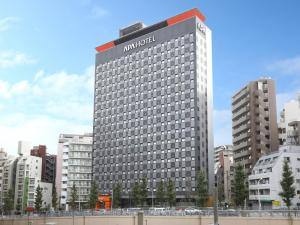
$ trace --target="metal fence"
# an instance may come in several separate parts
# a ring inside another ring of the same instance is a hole
[[[48,217],[58,217],[95,216],[129,216],[136,215],[138,211],[143,211],[145,216],[213,216],[213,209],[189,210],[171,210],[163,209],[153,210],[149,209],[145,210],[137,209],[134,210],[130,209],[114,209],[110,210],[93,211],[89,210],[85,211],[65,211],[51,212],[35,213],[20,215],[9,215],[11,216],[2,215],[2,219],[9,218],[7,219],[16,218],[14,219],[21,218]],[[247,210],[239,210],[229,209],[227,210],[218,210],[218,215],[222,217],[290,217],[300,218],[300,210]]]

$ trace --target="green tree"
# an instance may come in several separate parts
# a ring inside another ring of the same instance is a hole
[[[163,205],[165,201],[165,194],[166,196],[165,191],[164,182],[161,180],[158,184],[156,189],[157,189],[156,193],[156,197],[157,201],[160,205]]]
[[[291,205],[291,200],[295,197],[295,193],[294,180],[293,173],[291,169],[288,164],[288,160],[284,160],[282,176],[282,180],[280,182],[282,190],[279,194],[282,198],[289,210]]]
[[[35,210],[38,212],[40,212],[42,208],[42,204],[43,202],[42,198],[43,198],[42,193],[42,189],[39,184],[37,188],[36,187],[35,196]]]
[[[53,189],[52,200],[52,207],[55,209],[53,210],[57,210],[57,195],[56,188],[54,185]]]
[[[70,205],[73,211],[74,210],[76,209],[76,201],[78,201],[78,198],[77,189],[75,185],[75,183],[73,183],[73,186],[71,188],[70,203]]]
[[[122,188],[120,183],[115,184],[117,185],[113,185],[113,208],[118,208],[120,207],[121,199],[121,192]]]
[[[14,205],[14,197],[13,190],[11,189],[9,189],[8,192],[5,193],[3,202],[4,206],[3,204],[3,210],[5,214],[11,214],[12,209],[13,211]]]
[[[167,200],[169,204],[170,207],[174,206],[176,203],[176,199],[175,186],[173,181],[169,178],[167,182],[166,187],[167,192],[166,194]]]
[[[207,202],[208,196],[208,184],[205,172],[201,170],[197,173],[196,180],[196,189],[197,197],[196,201],[198,206],[201,207],[205,207]]]
[[[148,193],[147,186],[147,180],[145,176],[142,180],[142,182],[140,186],[140,190],[141,202],[142,207],[143,207],[145,202],[146,202]]]
[[[90,209],[95,209],[96,205],[98,201],[98,193],[99,193],[97,185],[95,181],[92,181],[91,186],[89,197],[88,205]]]
[[[135,206],[139,206],[141,201],[141,191],[140,186],[138,182],[135,182],[135,183],[132,189],[132,196],[133,202]]]
[[[243,206],[243,204],[247,196],[247,190],[245,182],[246,177],[243,166],[240,164],[238,164],[235,169],[234,179],[233,184],[233,189],[234,199],[235,205],[239,207]]]

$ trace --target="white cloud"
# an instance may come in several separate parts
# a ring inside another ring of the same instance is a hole
[[[25,94],[29,92],[30,90],[30,85],[28,81],[26,80],[22,80],[24,81],[21,81],[17,83],[12,86],[10,91],[11,91],[12,94],[16,94],[20,95],[21,94]]]
[[[35,82],[45,75],[45,74],[43,70],[39,70],[34,77],[34,82]]]
[[[13,51],[0,51],[0,68],[6,68],[13,67],[17,65],[28,64],[32,64],[36,62],[36,60],[24,53]]]
[[[33,145],[46,144],[49,152],[52,153],[56,153],[57,149],[58,137],[60,133],[77,133],[81,134],[83,133],[92,132],[92,127],[87,125],[74,123],[73,121],[52,118],[47,116],[39,115],[34,115],[30,116],[22,114],[13,114],[3,118],[6,121],[5,124],[0,126],[0,136],[5,138],[1,139],[0,147],[2,147],[11,154],[17,154],[17,140],[29,140]]]
[[[94,17],[102,17],[108,15],[109,13],[107,10],[101,7],[97,6],[96,6],[92,8],[91,12]]]
[[[0,19],[0,32],[5,31],[11,28],[12,26],[13,25],[20,20],[18,19],[20,18],[14,17],[5,17],[7,18]]]
[[[0,80],[0,98],[8,98],[10,97],[9,88],[9,83],[5,81]]]
[[[297,56],[297,57],[280,60],[273,63],[267,67],[269,70],[278,72],[282,74],[291,75],[300,75],[300,56]]]
[[[217,146],[227,144],[231,144],[232,142],[232,124],[231,119],[232,117],[231,110],[214,110],[214,146]]]
[[[282,92],[277,94],[276,97],[277,113],[277,119],[278,121],[280,117],[279,116],[280,112],[283,110],[284,106],[284,104],[292,100],[296,100],[299,92],[300,92],[300,86],[298,89],[287,91],[289,92]]]
[[[3,147],[12,153],[16,153],[16,148],[18,140],[30,140],[34,145],[43,144],[47,145],[51,152],[56,152],[58,137],[60,133],[77,133],[92,132],[93,102],[94,67],[90,66],[81,74],[70,74],[64,71],[48,74],[43,71],[37,72],[32,81],[28,80],[23,80],[16,83],[10,83],[6,81],[0,81],[0,95],[1,101],[5,106],[0,112],[0,137],[5,137],[0,139],[0,147]]]

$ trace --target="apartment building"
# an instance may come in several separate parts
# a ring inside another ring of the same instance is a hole
[[[260,79],[255,81],[252,81],[236,93],[232,98],[232,124],[233,146],[233,153],[234,164],[239,163],[244,166],[246,174],[251,174],[251,171],[259,158],[263,155],[278,150],[278,133],[276,116],[276,104],[275,81],[270,79]]]
[[[78,195],[78,199],[77,204],[79,210],[83,204],[87,203],[89,196],[92,178],[92,141],[93,137],[92,134],[77,135],[75,134],[61,134],[59,138],[58,152],[57,163],[57,174],[56,179],[57,189],[59,197],[60,207],[66,210],[70,210],[69,205],[71,189],[74,183],[77,190]]]

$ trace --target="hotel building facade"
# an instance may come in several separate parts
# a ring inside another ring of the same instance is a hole
[[[213,113],[212,98],[212,54],[211,31],[204,23],[205,18],[197,9],[193,9],[146,28],[142,23],[137,23],[120,30],[120,37],[116,40],[97,47],[95,74],[94,125],[93,148],[93,176],[102,192],[111,193],[113,185],[118,182],[122,184],[122,192],[129,195],[134,183],[146,177],[148,185],[148,198],[156,194],[156,185],[162,180],[172,179],[174,181],[177,199],[182,199],[194,192],[196,187],[196,175],[199,170],[205,171],[211,188],[214,182],[213,159],[213,133],[212,119]]]

